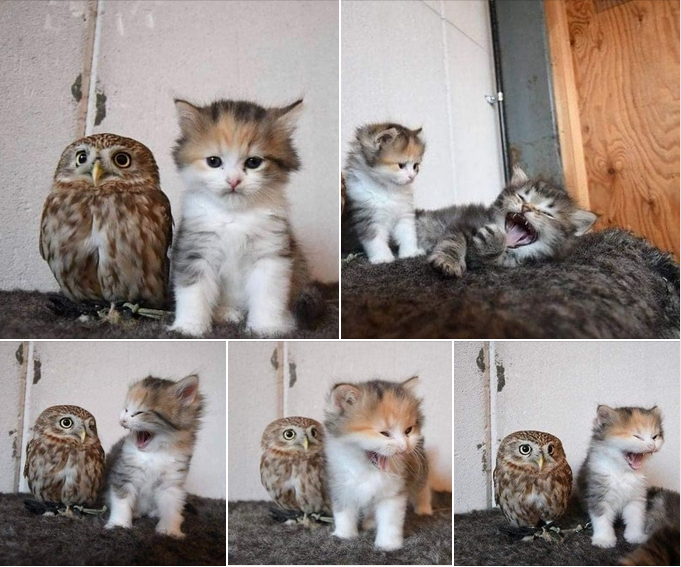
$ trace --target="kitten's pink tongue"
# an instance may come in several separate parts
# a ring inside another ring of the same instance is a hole
[[[388,458],[375,452],[369,452],[369,457],[373,465],[380,470],[384,471],[387,470],[388,464]]]
[[[527,232],[523,228],[516,224],[514,224],[510,230],[506,234],[506,242],[507,246],[512,247],[517,245],[527,236]]]
[[[644,454],[640,453],[627,452],[625,455],[626,460],[632,469],[637,470],[641,467],[643,460]]]

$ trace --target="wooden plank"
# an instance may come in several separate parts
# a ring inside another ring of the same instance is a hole
[[[565,3],[561,0],[545,0],[545,13],[549,42],[553,89],[563,169],[567,191],[583,207],[588,209],[590,205],[587,174],[581,130],[581,122],[579,112],[579,102],[574,73]]]
[[[591,208],[600,215],[597,227],[617,226],[629,229],[679,257],[679,0],[632,0],[597,13],[593,0],[572,0],[565,3],[578,97]]]

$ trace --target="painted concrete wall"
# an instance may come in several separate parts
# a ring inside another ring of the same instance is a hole
[[[2,341],[0,345],[0,405],[0,493],[14,491],[14,475],[21,457],[21,448],[18,440],[19,434],[18,420],[20,405],[20,388],[21,362],[22,354],[17,355],[17,349],[21,348],[21,343],[16,341]]]
[[[422,126],[427,145],[422,170],[414,184],[417,206],[432,209],[456,203],[493,200],[504,184],[496,109],[485,101],[484,96],[495,92],[495,88],[488,5],[487,0],[399,1],[394,2],[343,0],[341,8],[342,89],[341,142],[345,151],[356,127],[367,122],[395,121],[413,128]]]
[[[469,477],[489,478],[482,466],[480,451],[475,449],[483,432],[469,419],[474,413],[485,414],[485,402],[478,394],[462,387],[466,383],[490,381],[490,393],[492,446],[485,447],[494,456],[501,439],[508,434],[521,429],[536,429],[552,433],[561,439],[575,476],[585,457],[597,405],[603,403],[613,406],[659,406],[664,414],[665,445],[645,465],[650,484],[679,490],[679,342],[490,342],[490,352],[494,362],[483,371],[471,360],[477,356],[476,348],[464,343],[455,343],[455,363],[456,405],[470,407],[467,415],[455,414],[456,468],[455,513],[485,507],[484,487],[470,482]]]
[[[390,380],[402,380],[416,373],[420,376],[419,395],[424,398],[426,451],[433,470],[432,481],[435,489],[451,491],[452,475],[452,370],[450,342],[288,342],[282,345],[282,364],[273,356],[277,344],[273,342],[229,342],[229,499],[269,499],[259,479],[260,439],[266,426],[281,415],[302,415],[322,421],[325,398],[331,385],[340,380],[358,381],[381,377]],[[279,379],[283,385],[281,396],[278,389]]]
[[[187,483],[188,492],[211,497],[224,498],[226,491],[225,459],[226,435],[226,350],[224,341],[176,342],[119,342],[34,342],[33,368],[29,365],[26,410],[30,426],[42,411],[51,405],[70,404],[82,406],[95,416],[102,445],[106,451],[127,432],[118,424],[118,416],[123,405],[129,384],[150,374],[162,378],[178,379],[197,371],[200,376],[200,389],[206,398],[206,413],[193,458]],[[12,455],[3,451],[0,481],[6,487],[6,463]],[[12,388],[13,375],[2,373],[2,392]],[[14,353],[5,350],[17,347],[3,342],[0,359],[4,360]],[[23,452],[31,433],[25,432]],[[25,479],[19,489],[26,491]],[[11,359],[7,361],[6,369],[12,367]]]
[[[93,132],[113,132],[142,141],[153,151],[161,172],[162,187],[170,199],[176,221],[180,218],[180,194],[182,185],[171,159],[170,150],[178,134],[173,99],[176,95],[203,103],[218,97],[251,99],[266,105],[282,105],[304,95],[305,101],[295,138],[304,166],[293,177],[289,188],[292,226],[307,256],[314,276],[324,281],[338,280],[338,2],[156,1],[100,0],[93,72],[97,93],[107,98],[98,108],[106,115],[96,124],[97,104],[91,103],[87,119]],[[57,161],[64,147],[79,136],[76,128],[77,104],[71,89],[84,66],[84,50],[89,41],[87,2],[9,1],[0,9],[0,73],[8,78],[0,105],[0,130],[13,134],[0,140],[3,163],[0,174],[4,205],[0,210],[0,289],[15,287],[46,290],[57,289],[50,272],[38,253],[39,218]]]

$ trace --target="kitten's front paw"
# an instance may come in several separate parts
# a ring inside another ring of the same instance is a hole
[[[628,542],[633,544],[637,544],[644,543],[648,539],[647,535],[643,532],[639,530],[633,531],[635,530],[627,530],[625,527],[624,535],[624,539]]]
[[[111,519],[104,525],[104,529],[109,530],[118,527],[126,529],[128,529],[131,527],[131,523],[122,521],[122,520]]]
[[[391,252],[381,253],[375,254],[369,257],[370,263],[375,264],[388,263],[393,262],[395,258]]]
[[[382,536],[379,534],[375,541],[376,547],[384,551],[393,551],[402,548],[403,538],[400,536]]]
[[[289,317],[281,319],[274,319],[264,320],[250,319],[247,326],[250,331],[263,337],[269,337],[289,333],[295,330],[295,324],[292,318]]]
[[[404,249],[400,248],[399,253],[399,258],[407,258],[416,257],[420,256],[425,255],[426,251],[421,248],[414,248]]]
[[[176,321],[172,326],[168,327],[168,330],[177,332],[185,335],[198,337],[203,335],[210,330],[210,326],[200,322],[192,321],[184,321],[178,322]]]
[[[420,516],[423,515],[432,515],[433,513],[432,507],[430,503],[426,505],[417,505],[414,509],[415,514]]]
[[[616,546],[616,536],[613,532],[612,534],[599,534],[598,536],[594,535],[592,538],[592,545],[603,548],[611,548]]]
[[[456,257],[453,256],[440,251],[436,251],[428,257],[428,261],[432,268],[446,277],[457,278],[462,277],[466,269],[465,259]]]
[[[234,308],[226,307],[221,307],[216,311],[215,318],[221,322],[239,324],[245,317],[245,312],[241,310]]]
[[[184,539],[186,536],[181,530],[180,528],[176,528],[168,527],[157,525],[155,529],[156,533],[160,535],[166,535],[178,539]]]
[[[335,531],[331,534],[334,536],[343,539],[350,539],[354,538],[358,536],[358,530],[355,528],[354,530],[350,529],[341,529],[336,527]]]
[[[473,245],[479,255],[485,257],[494,257],[502,254],[506,247],[506,234],[497,224],[487,224],[478,230],[473,237]]]

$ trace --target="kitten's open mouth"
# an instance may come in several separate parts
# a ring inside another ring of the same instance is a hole
[[[151,433],[147,431],[135,431],[135,441],[137,448],[142,449],[146,447],[153,437]]]
[[[375,452],[366,452],[372,464],[377,468],[382,471],[386,471],[388,467],[388,457],[379,454]]]
[[[505,224],[506,232],[506,243],[509,248],[515,248],[525,246],[531,244],[536,241],[538,236],[536,231],[522,213],[512,212],[507,215]]]
[[[642,466],[643,462],[645,456],[653,452],[644,453],[640,453],[626,452],[624,454],[625,458],[629,465],[633,470],[638,470]]]

